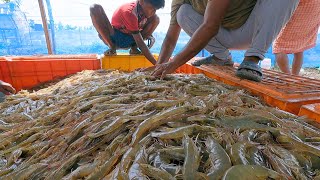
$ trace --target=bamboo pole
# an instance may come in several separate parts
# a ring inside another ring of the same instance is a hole
[[[55,33],[54,20],[52,10],[51,4],[50,0],[46,0],[47,7],[49,19],[50,24],[49,27],[50,25],[51,34],[51,38],[52,48],[53,54],[56,54],[56,46]]]
[[[48,52],[49,55],[53,54],[52,53],[52,48],[49,34],[47,20],[44,6],[43,1],[44,0],[38,0],[40,10],[41,14],[42,21],[45,35],[46,41]]]

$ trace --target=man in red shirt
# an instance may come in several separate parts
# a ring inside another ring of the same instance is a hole
[[[114,12],[111,23],[106,15],[104,10],[101,5],[95,4],[90,9],[90,13],[92,20],[94,26],[99,34],[99,36],[105,44],[109,46],[110,49],[105,52],[105,55],[112,55],[116,54],[117,49],[130,49],[130,54],[138,54],[142,53],[137,49],[139,48],[146,57],[152,64],[156,64],[156,60],[152,55],[149,49],[153,46],[154,40],[152,34],[160,22],[159,17],[155,13],[157,9],[163,8],[165,4],[165,0],[139,0],[124,4],[121,6]],[[144,43],[144,40],[149,40],[150,42],[148,46]]]

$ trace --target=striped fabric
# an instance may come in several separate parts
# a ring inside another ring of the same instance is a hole
[[[287,24],[282,30],[276,39],[273,45],[273,53],[284,53],[288,54],[301,52],[305,50],[309,49],[315,46],[317,38],[318,31],[320,23],[320,0],[300,0],[300,2],[290,21]]]

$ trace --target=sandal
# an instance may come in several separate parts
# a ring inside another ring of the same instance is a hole
[[[150,50],[152,48],[155,42],[155,38],[151,35],[151,36],[147,38],[147,46]]]
[[[246,61],[244,60],[240,65],[237,70],[236,72],[236,76],[240,77],[242,79],[253,80],[251,81],[261,82],[263,78],[263,75],[262,70],[260,66],[254,62],[250,61]]]
[[[116,50],[110,49],[109,49],[105,51],[104,54],[106,56],[108,56],[117,55]]]
[[[134,50],[131,48],[129,52],[130,55],[140,55],[143,53],[141,51],[136,48]]]
[[[231,59],[231,57],[226,60],[222,60],[217,58],[213,55],[210,55],[210,56],[203,58],[201,58],[191,63],[194,66],[200,66],[204,64],[210,64],[224,66],[233,66],[234,64],[234,63]]]

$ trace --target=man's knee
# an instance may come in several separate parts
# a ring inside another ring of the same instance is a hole
[[[94,5],[90,6],[90,11],[91,13],[101,11],[99,10],[103,9],[101,5],[97,4],[92,4]]]
[[[160,20],[159,16],[155,15],[154,16],[154,21],[153,19],[154,23],[155,24],[158,26],[160,22]]]
[[[276,53],[275,55],[277,60],[282,60],[286,58],[287,56],[287,54],[283,53]]]
[[[150,22],[155,25],[158,26],[160,22],[160,20],[159,16],[157,16],[156,14],[150,18]]]
[[[183,25],[188,21],[186,21],[188,17],[188,14],[193,10],[191,5],[187,4],[182,4],[184,5],[181,5],[177,13],[177,21],[180,26],[183,27]]]

